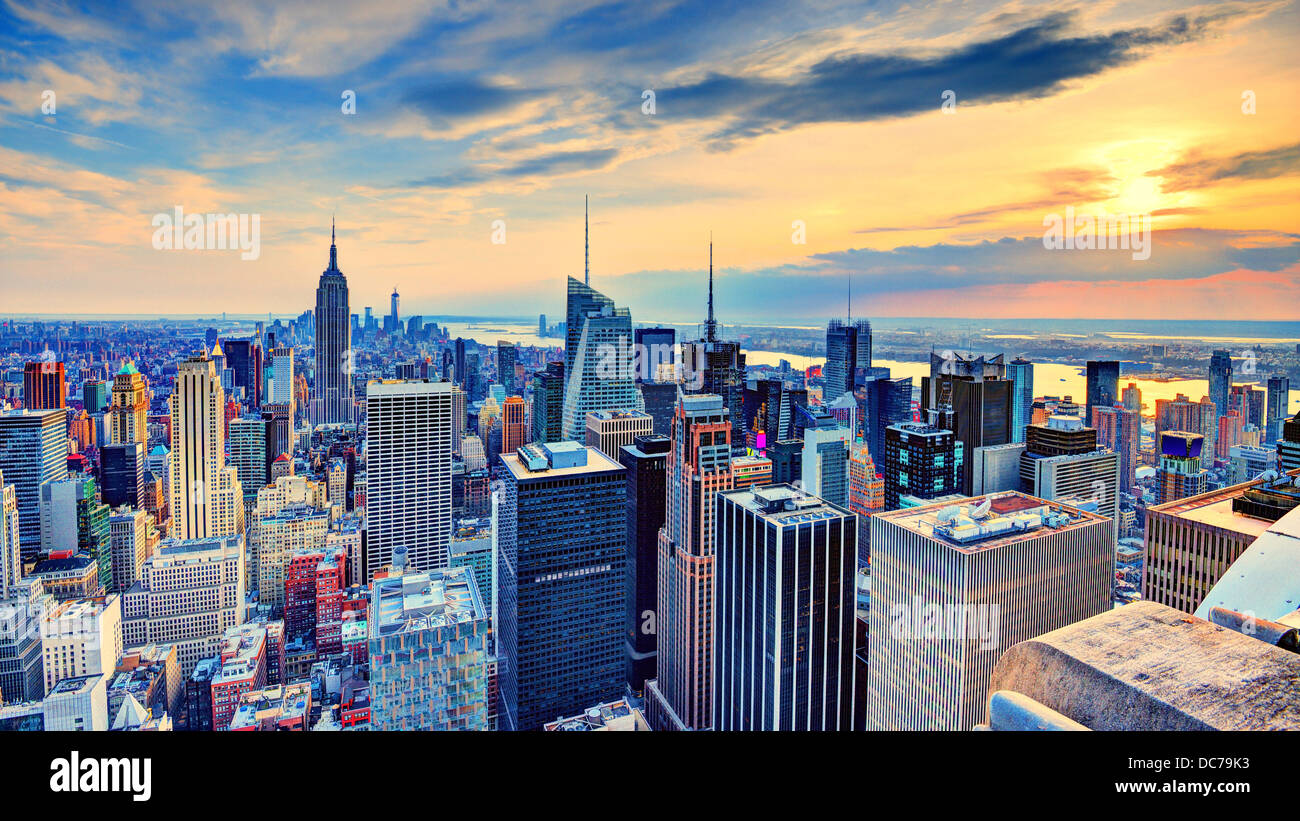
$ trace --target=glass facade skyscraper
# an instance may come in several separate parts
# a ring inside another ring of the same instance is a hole
[[[1012,429],[1011,442],[1025,442],[1025,429],[1032,421],[1032,410],[1034,395],[1033,363],[1023,358],[1018,357],[1007,365],[1007,378],[1013,383],[1012,394],[1011,421]]]
[[[621,695],[625,685],[625,563],[627,559],[625,469],[594,448],[563,441],[555,444],[531,444],[501,456],[504,473],[498,513],[500,566],[498,655],[501,699],[499,717],[501,729],[534,730],[559,717],[573,715]]]
[[[715,655],[717,668],[713,728],[720,731],[771,730],[853,730],[857,516],[785,484],[721,492],[717,504],[716,604]]]

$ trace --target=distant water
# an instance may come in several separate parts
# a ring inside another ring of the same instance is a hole
[[[1070,396],[1081,405],[1086,403],[1086,377],[1079,366],[1035,361],[1034,366],[1034,396]],[[1174,399],[1180,392],[1195,402],[1208,394],[1208,379],[1194,379],[1161,381],[1135,375],[1122,374],[1119,381],[1120,392],[1130,383],[1135,383],[1141,392],[1144,405],[1143,415],[1153,416],[1157,399]],[[782,359],[789,361],[792,367],[800,369],[823,364],[825,357],[811,357],[782,353],[746,351],[746,364],[777,366]],[[873,359],[873,365],[890,368],[891,377],[912,377],[914,386],[919,387],[921,378],[930,374],[929,362],[907,362],[891,360]],[[1300,390],[1291,390],[1289,415],[1300,409]],[[1264,383],[1260,382],[1257,387],[1264,388]]]

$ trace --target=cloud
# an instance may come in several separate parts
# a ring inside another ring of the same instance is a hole
[[[1249,151],[1223,157],[1204,157],[1202,152],[1192,152],[1185,160],[1148,172],[1147,176],[1162,178],[1161,191],[1176,192],[1208,187],[1218,183],[1245,180],[1269,179],[1300,174],[1300,142],[1265,150]]]
[[[1242,12],[1233,5],[1211,13],[1175,16],[1156,26],[1116,30],[1108,33],[1074,34],[1075,13],[1054,13],[1033,21],[1008,34],[979,41],[936,54],[862,53],[834,56],[816,63],[804,75],[788,79],[756,78],[713,73],[696,82],[663,89],[658,93],[658,113],[664,117],[729,120],[713,136],[716,147],[727,148],[740,140],[812,123],[864,122],[939,110],[943,90],[954,90],[958,106],[1044,97],[1059,92],[1067,83],[1142,59],[1155,50],[1199,40]]]
[[[404,187],[447,189],[480,184],[497,180],[508,180],[532,177],[549,177],[602,169],[610,165],[620,155],[616,148],[553,152],[496,168],[480,166],[463,168],[447,173],[408,182]]]

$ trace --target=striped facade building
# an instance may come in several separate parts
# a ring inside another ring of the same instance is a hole
[[[993,667],[1004,651],[1014,644],[1109,610],[1113,558],[1112,522],[1108,518],[1016,492],[970,498],[959,505],[941,503],[875,514],[871,526],[872,565],[866,730],[968,730],[984,720]]]
[[[789,730],[812,731],[854,730],[854,699],[856,682],[854,657],[857,544],[857,517],[847,510],[784,484],[722,492],[717,501],[716,616],[714,639],[716,674],[713,728],[720,731]]]

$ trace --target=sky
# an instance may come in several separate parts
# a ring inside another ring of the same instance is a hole
[[[339,266],[350,281],[352,309],[384,313],[395,285],[405,314],[562,315],[566,275],[583,276],[583,197],[589,198],[591,285],[632,310],[634,321],[695,322],[703,316],[711,237],[718,318],[725,323],[819,321],[852,308],[853,315],[1300,320],[1300,3],[1048,2],[671,2],[263,2],[85,4],[0,0],[0,313],[295,314],[311,307],[336,217]],[[157,225],[179,207],[183,214],[257,215],[257,258],[229,249],[158,249]],[[1077,215],[1149,218],[1150,252],[1045,247],[1044,233],[1069,208]]]

